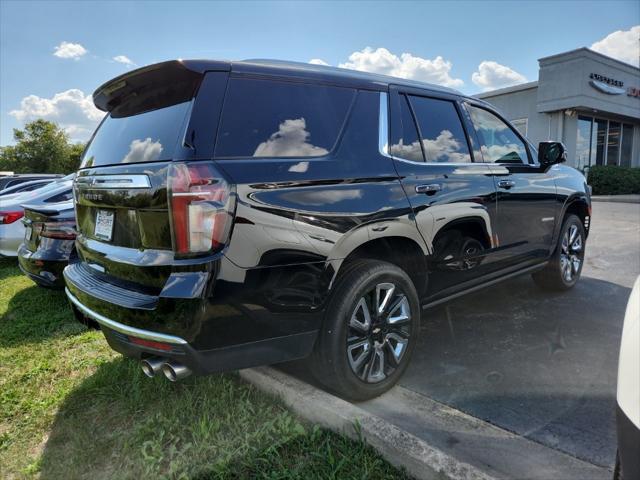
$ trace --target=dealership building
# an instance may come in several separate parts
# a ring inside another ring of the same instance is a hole
[[[491,91],[476,95],[495,106],[524,134],[535,144],[547,140],[560,140],[567,146],[569,164],[580,169],[594,165],[614,165],[640,167],[640,69],[628,64],[584,48],[539,59],[539,73],[537,81]]]

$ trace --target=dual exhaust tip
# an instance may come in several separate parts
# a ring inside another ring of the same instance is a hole
[[[162,372],[169,381],[176,382],[191,375],[192,371],[187,367],[177,362],[171,361],[157,357],[151,357],[153,358],[148,358],[141,361],[141,367],[144,374],[150,378]]]

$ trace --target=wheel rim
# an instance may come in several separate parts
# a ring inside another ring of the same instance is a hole
[[[367,383],[377,383],[388,377],[400,364],[407,350],[411,329],[411,310],[408,298],[397,285],[390,283],[379,283],[359,299],[350,317],[348,329],[347,344],[347,357],[352,371],[363,381]]]
[[[560,264],[562,277],[566,282],[571,283],[580,271],[583,257],[583,240],[581,232],[577,225],[573,224],[564,232],[561,245]]]

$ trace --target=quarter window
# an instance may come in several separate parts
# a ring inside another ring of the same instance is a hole
[[[215,152],[215,157],[316,157],[328,154],[334,147],[355,94],[353,89],[330,86],[272,81],[267,80],[235,78],[230,81],[224,104],[221,123],[218,133]]]
[[[528,163],[527,151],[524,143],[516,134],[511,127],[495,115],[484,109],[468,105],[468,110],[473,124],[476,130],[481,146],[481,151],[485,162],[500,163]]]
[[[410,102],[413,108],[422,142],[423,149],[427,162],[450,163],[463,163],[472,162],[465,133],[455,105],[452,101],[424,97],[410,96]]]

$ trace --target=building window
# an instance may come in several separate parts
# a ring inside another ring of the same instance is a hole
[[[578,121],[576,151],[576,168],[581,170],[592,164],[592,152],[595,152],[595,138],[592,132],[593,118],[589,117],[579,116]]]
[[[592,165],[611,165],[630,166],[633,147],[633,125],[612,121],[583,116],[579,116],[578,121],[576,149],[576,166],[579,170]]]
[[[607,126],[608,120],[596,119],[594,123],[594,130],[593,134],[596,140],[596,144],[595,165],[604,165],[605,163],[606,146]]]
[[[621,130],[621,125],[619,122],[609,121],[609,126],[607,140],[607,165],[618,165],[619,161],[619,153]]]
[[[631,160],[633,141],[633,125],[628,124],[624,124],[622,130],[622,137],[620,155],[620,166],[631,167]]]
[[[528,124],[528,118],[521,118],[519,119],[510,120],[512,124],[521,135],[526,136],[527,136]]]

